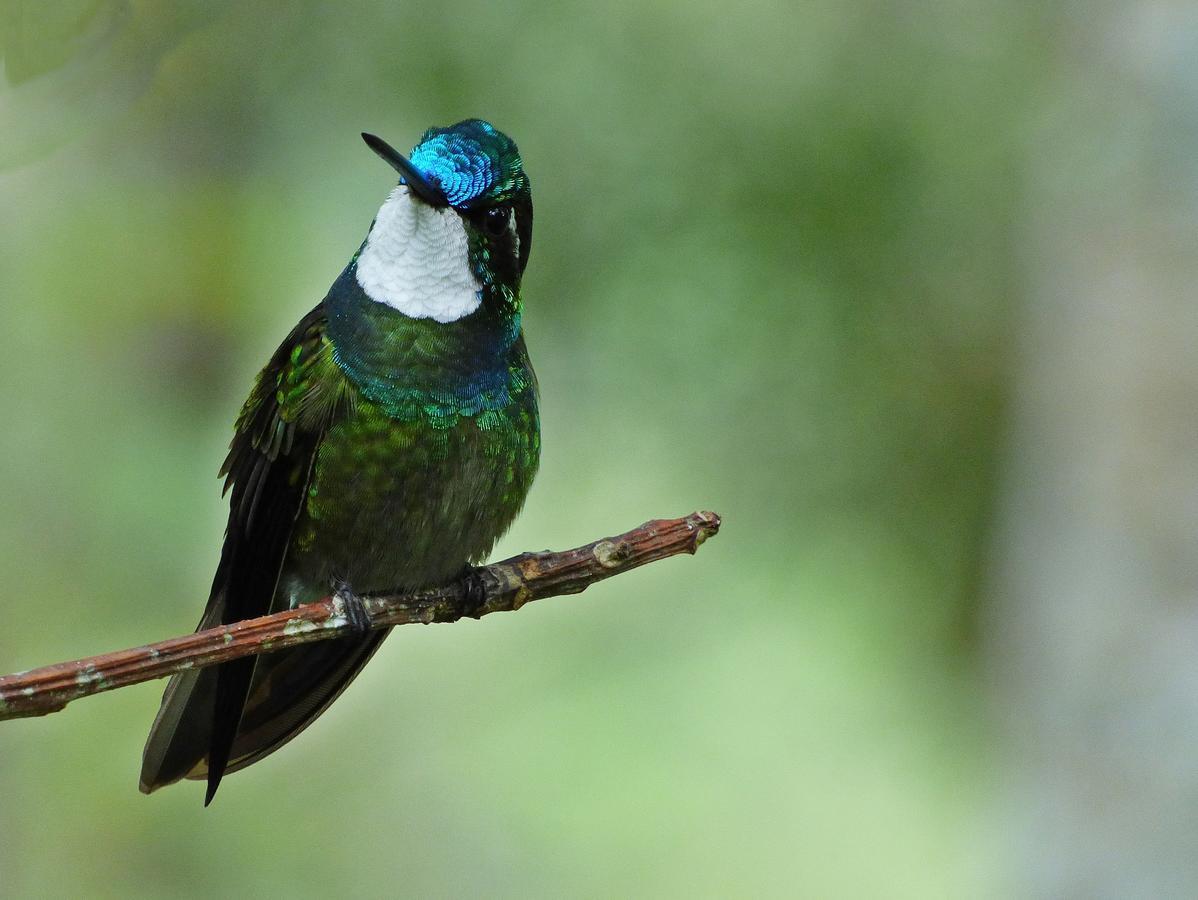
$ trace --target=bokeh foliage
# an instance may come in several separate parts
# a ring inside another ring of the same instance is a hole
[[[1008,379],[1007,331],[1020,275],[1012,244],[1028,121],[1045,82],[1052,7],[967,0],[717,4],[159,3],[94,0],[43,5],[9,1],[0,21],[8,82],[0,84],[0,262],[6,352],[0,355],[0,569],[4,576],[0,669],[13,670],[180,633],[195,624],[217,556],[224,513],[214,477],[235,411],[256,369],[332,280],[359,241],[393,176],[357,140],[362,129],[410,145],[426,126],[480,114],[517,138],[534,185],[536,236],[526,287],[528,340],[543,388],[544,464],[524,515],[499,551],[570,545],[658,516],[711,507],[725,516],[725,532],[703,552],[513,616],[396,633],[352,690],[295,745],[231,780],[207,812],[194,785],[139,796],[135,774],[160,685],[129,689],[0,729],[0,893],[31,895],[558,896],[977,896],[994,889],[985,809],[992,776],[975,654],[976,599]]]

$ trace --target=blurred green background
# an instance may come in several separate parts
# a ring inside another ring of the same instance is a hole
[[[481,115],[517,138],[533,183],[537,227],[525,288],[527,336],[543,390],[544,464],[523,515],[496,553],[574,545],[655,518],[714,508],[726,526],[694,559],[676,559],[513,615],[396,633],[344,698],[286,750],[231,778],[210,810],[190,782],[145,798],[135,789],[142,745],[163,685],[147,684],[80,702],[57,716],[0,724],[0,894],[11,896],[935,897],[1104,895],[1134,862],[1132,886],[1186,885],[1192,824],[1161,854],[1113,863],[1083,824],[1122,810],[1068,753],[1100,753],[1103,732],[1084,717],[1095,697],[1153,695],[1125,679],[1061,697],[1044,690],[1078,674],[1035,667],[1058,656],[1049,611],[1076,581],[1036,591],[1064,571],[1050,556],[1078,510],[1113,493],[1070,455],[1099,444],[1064,434],[1055,457],[1042,436],[1092,395],[1098,436],[1108,433],[1100,401],[1143,369],[1134,362],[1061,393],[1056,362],[1101,359],[1112,342],[1053,349],[1093,321],[1081,272],[1130,251],[1120,236],[1130,208],[1164,292],[1184,292],[1189,243],[1168,237],[1193,223],[1193,16],[1185,4],[1008,4],[969,0],[766,3],[288,3],[9,0],[0,5],[0,286],[4,349],[0,357],[0,670],[9,671],[172,636],[195,626],[218,555],[226,510],[215,477],[236,411],[261,363],[343,267],[395,177],[357,138],[366,129],[406,148],[429,126]],[[1140,545],[1181,573],[1169,607],[1193,631],[1189,504]],[[1129,321],[1157,324],[1138,346],[1170,377],[1192,360],[1181,323],[1148,301],[1110,335],[1122,341]],[[1175,454],[1128,475],[1198,499],[1184,432]],[[1087,658],[1106,659],[1135,610],[1113,605],[1102,641],[1078,638]],[[1052,791],[1075,777],[1083,802],[1075,822]],[[1061,754],[1036,728],[1080,718]],[[1090,256],[1070,257],[1095,221],[1112,227]],[[1181,760],[1196,731],[1171,705]],[[1155,723],[1119,720],[1114,734],[1151,735]],[[1181,763],[1182,811],[1198,796]],[[1172,334],[1175,353],[1161,362],[1151,343]],[[1076,474],[1076,497],[1052,499]]]

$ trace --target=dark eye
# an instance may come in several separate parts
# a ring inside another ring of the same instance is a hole
[[[483,221],[483,229],[490,237],[499,237],[507,230],[510,217],[510,209],[506,207],[495,207],[486,211]]]

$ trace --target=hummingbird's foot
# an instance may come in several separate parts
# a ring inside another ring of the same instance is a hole
[[[462,613],[463,617],[479,619],[484,611],[487,599],[486,587],[483,581],[480,568],[468,566],[461,577],[463,589],[462,594]]]
[[[354,592],[346,580],[334,575],[332,581],[333,597],[343,605],[348,623],[355,632],[363,635],[371,631],[372,621],[370,615],[366,608],[363,598]]]

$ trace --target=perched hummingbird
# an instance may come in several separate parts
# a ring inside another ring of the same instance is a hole
[[[522,335],[520,283],[530,250],[532,218],[531,190],[515,143],[484,120],[472,119],[426,132],[407,159],[373,134],[361,135],[370,148],[400,173],[399,183],[380,208],[363,243],[322,301],[297,324],[259,375],[241,411],[221,474],[231,501],[225,541],[200,629],[279,611],[340,592],[362,626],[361,594],[447,585],[483,560],[519,512],[537,469],[540,448],[537,385]],[[169,682],[144,750],[140,787],[145,793],[183,778],[207,779],[207,806],[225,773],[249,766],[282,746],[319,716],[359,672],[389,632],[364,630],[357,636],[311,644],[177,674]]]

